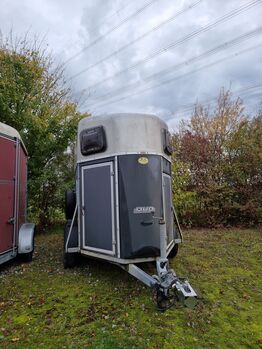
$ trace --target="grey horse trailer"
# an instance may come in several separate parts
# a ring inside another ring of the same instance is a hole
[[[172,201],[171,155],[172,150],[168,128],[165,122],[153,115],[137,114],[113,114],[108,116],[88,117],[81,120],[78,127],[76,156],[77,160],[75,189],[66,192],[66,214],[67,222],[65,228],[64,251],[64,267],[71,267],[75,265],[79,254],[89,257],[101,259],[118,265],[132,275],[154,289],[158,306],[163,310],[173,304],[175,300],[179,300],[188,306],[193,306],[196,302],[196,293],[186,279],[177,277],[174,271],[169,268],[168,257],[174,257],[182,240],[182,234]],[[151,276],[136,265],[145,262],[156,262],[156,275]]]

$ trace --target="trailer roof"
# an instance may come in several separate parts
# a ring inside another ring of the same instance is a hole
[[[147,153],[160,154],[166,157],[169,157],[164,153],[163,144],[163,140],[162,129],[168,129],[167,124],[157,116],[147,114],[125,113],[118,113],[109,115],[90,117],[86,117],[80,121],[78,127],[77,158],[78,162],[100,158],[107,156],[111,156],[120,154],[135,153]],[[97,127],[102,125],[106,133],[107,145],[107,149],[100,153],[88,155],[82,155],[80,147],[80,142],[81,132],[90,128]]]
[[[0,134],[13,138],[15,138],[19,139],[27,155],[27,151],[22,139],[18,131],[14,128],[1,122],[0,123]]]

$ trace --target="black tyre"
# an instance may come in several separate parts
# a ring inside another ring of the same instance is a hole
[[[27,263],[32,262],[33,258],[34,248],[35,241],[34,243],[34,237],[33,240],[33,246],[32,246],[33,248],[31,252],[27,253],[20,254],[19,257],[23,263],[24,262]]]
[[[75,190],[67,190],[65,194],[65,215],[67,220],[72,219],[73,217],[76,204],[76,195]]]
[[[64,265],[64,268],[72,268],[76,266],[77,264],[77,253],[71,253],[65,252],[65,247],[71,224],[72,220],[68,219],[64,228],[64,257],[63,261]]]
[[[22,254],[20,255],[20,259],[24,262],[28,263],[32,261],[33,257],[33,249],[31,252]]]
[[[76,266],[77,264],[77,258],[76,253],[68,253],[64,252],[64,261],[63,259],[64,267],[65,269],[70,268],[72,268]]]
[[[178,244],[175,244],[171,251],[170,252],[168,256],[168,257],[172,258],[176,257],[176,256],[178,252]]]

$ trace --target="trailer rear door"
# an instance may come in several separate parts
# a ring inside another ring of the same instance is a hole
[[[15,182],[16,160],[16,142],[13,140],[0,135],[0,254],[9,250],[13,248],[14,228],[14,217],[15,213],[14,211],[15,189]]]
[[[109,161],[110,162],[101,163],[82,167],[82,188],[81,192],[82,201],[81,205],[82,217],[83,241],[83,247],[91,251],[113,255],[115,253],[114,234],[114,201],[113,162]]]

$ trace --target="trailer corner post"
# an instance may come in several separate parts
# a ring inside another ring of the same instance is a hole
[[[19,158],[20,153],[19,138],[15,138],[15,146],[16,150],[15,167],[14,187],[14,207],[13,226],[13,244],[12,248],[14,256],[17,242],[16,239],[18,231],[18,213],[19,209],[18,205],[19,201],[19,184],[20,186],[19,180],[20,160],[20,156]]]

